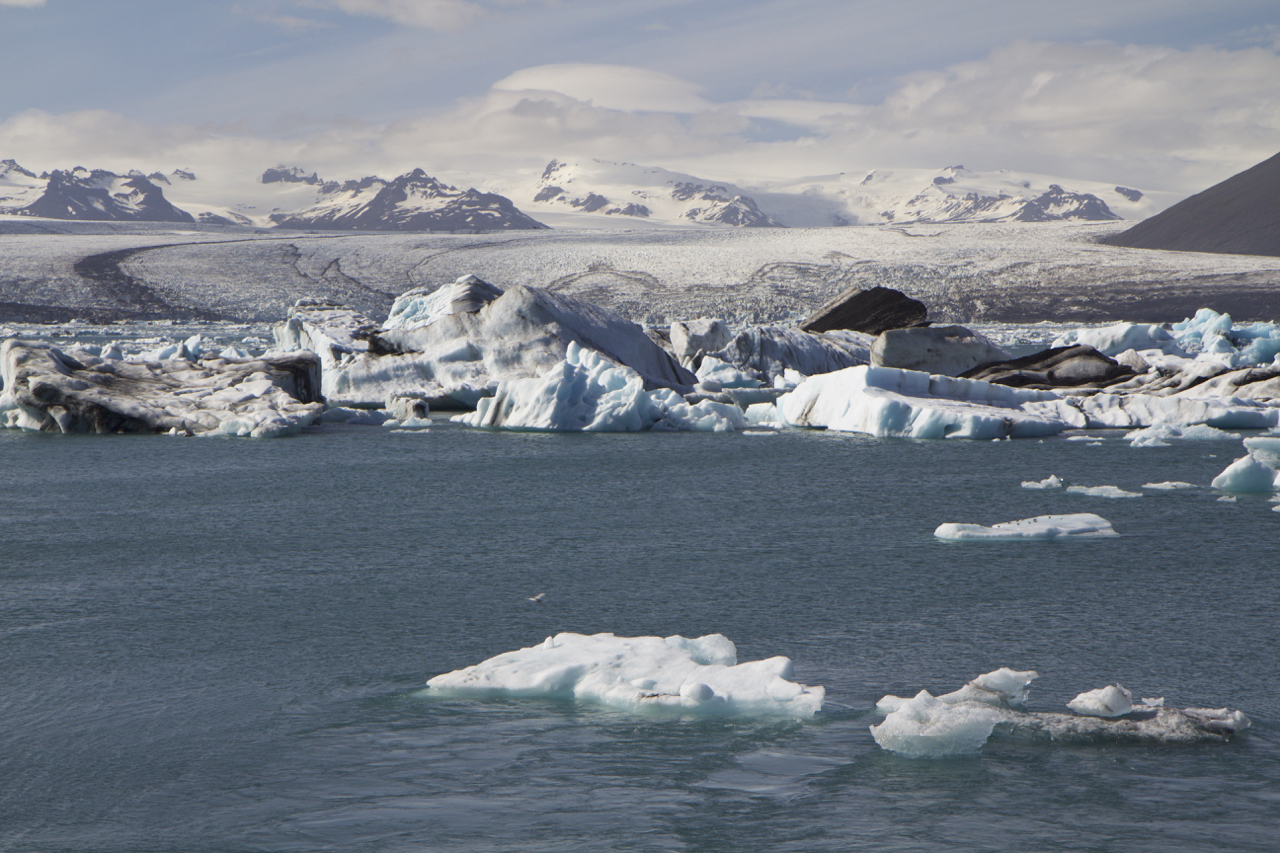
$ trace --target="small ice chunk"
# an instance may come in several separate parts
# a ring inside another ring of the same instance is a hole
[[[1038,481],[1024,481],[1020,484],[1023,488],[1034,489],[1060,489],[1064,487],[1063,481],[1057,476],[1052,474],[1044,480]]]
[[[1237,493],[1255,493],[1271,491],[1280,487],[1280,473],[1266,465],[1251,453],[1236,460],[1211,482],[1212,487],[1226,492]]]
[[[1143,697],[1141,700],[1144,706],[1154,708],[1160,708],[1164,706],[1164,697],[1152,698]]]
[[[1069,493],[1080,494],[1090,496],[1116,499],[1121,498],[1133,498],[1142,497],[1141,493],[1127,491],[1110,485],[1092,487],[1080,486],[1070,486],[1065,490]]]
[[[1142,488],[1161,490],[1175,490],[1189,488],[1195,488],[1194,484],[1182,481],[1165,481],[1157,483],[1149,483],[1143,484]]]
[[[993,706],[973,702],[957,703],[944,702],[923,690],[914,697],[901,703],[878,725],[871,726],[870,731],[877,744],[885,749],[914,758],[932,758],[967,754],[979,751],[998,724],[1005,720],[1007,712]]]
[[[1069,709],[1081,715],[1110,718],[1122,716],[1132,712],[1132,692],[1117,684],[1112,684],[1105,687],[1082,693],[1066,705]]]
[[[1062,515],[1048,515],[1013,521],[998,523],[989,527],[976,524],[958,523],[944,523],[935,530],[935,537],[946,540],[1004,540],[1009,541],[1032,540],[1047,540],[1070,536],[1114,536],[1118,535],[1107,520],[1093,513],[1077,513]]]

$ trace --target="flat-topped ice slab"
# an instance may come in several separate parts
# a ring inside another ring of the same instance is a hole
[[[619,637],[609,633],[591,635],[560,633],[531,648],[507,652],[473,666],[434,677],[427,682],[428,692],[439,695],[490,697],[565,698],[589,701],[632,712],[675,712],[682,715],[812,717],[821,707],[825,689],[794,683],[791,660],[782,656],[738,664],[735,645],[719,633],[692,639],[681,637]]]
[[[1075,513],[1060,515],[1047,515],[999,523],[989,526],[967,523],[944,523],[937,528],[934,535],[940,539],[957,541],[976,540],[1014,541],[1033,540],[1049,540],[1071,537],[1109,537],[1118,535],[1108,520],[1092,513]]]
[[[1016,389],[979,380],[969,380],[893,368],[859,366],[810,377],[775,403],[786,424],[862,433],[880,437],[992,439],[1010,437],[1039,437],[1054,435],[1073,425],[1061,418],[1061,413],[1078,417],[1078,413],[1065,406],[1033,412],[1025,407],[1035,403],[1061,404],[1061,397],[1050,391]]]

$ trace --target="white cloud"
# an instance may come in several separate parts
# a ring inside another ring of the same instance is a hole
[[[523,69],[493,84],[495,90],[522,92],[553,92],[599,107],[618,110],[648,112],[691,113],[714,107],[699,96],[700,86],[662,72],[631,66],[577,63],[563,63]]]
[[[430,29],[445,32],[456,32],[487,14],[487,8],[480,3],[467,0],[296,0],[298,6],[335,9],[351,15],[375,17],[406,26]]]
[[[704,98],[695,84],[661,72],[624,66],[569,64],[533,67],[502,78],[483,96],[460,100],[448,109],[385,124],[334,123],[321,131],[292,139],[264,139],[234,125],[148,125],[99,110],[60,115],[28,110],[0,123],[0,151],[35,170],[82,165],[116,169],[193,167],[230,176],[252,177],[276,162],[294,163],[332,178],[395,174],[419,166],[450,181],[455,174],[494,175],[494,187],[536,170],[553,157],[613,159],[665,167],[749,185],[753,179],[784,178],[873,168],[965,166],[980,170],[1006,169],[1130,185],[1145,190],[1197,191],[1274,155],[1280,135],[1280,55],[1272,48],[1174,50],[1103,43],[1073,44],[1019,42],[999,48],[982,59],[905,77],[879,105],[781,98],[715,103]]]

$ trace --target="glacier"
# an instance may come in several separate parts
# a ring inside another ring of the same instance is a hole
[[[738,664],[736,646],[720,633],[698,637],[619,637],[611,633],[591,634],[559,633],[532,647],[504,653],[478,664],[430,678],[423,695],[453,697],[567,698],[595,703],[634,713],[724,717],[734,716],[812,718],[822,706],[825,689],[795,683],[791,660],[781,656]]]

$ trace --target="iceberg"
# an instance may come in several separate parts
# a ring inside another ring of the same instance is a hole
[[[1078,714],[1086,716],[1113,718],[1133,712],[1132,693],[1116,683],[1105,687],[1082,693],[1067,703],[1067,707]]]
[[[1144,700],[1144,705],[1133,709],[1129,692],[1115,685],[1079,695],[1069,707],[1079,706],[1083,715],[1026,711],[1026,686],[1037,674],[1000,670],[974,680],[960,690],[936,698],[924,689],[910,700],[888,695],[877,704],[877,710],[887,715],[881,723],[871,726],[871,734],[881,748],[912,758],[934,758],[976,754],[993,734],[1036,741],[1077,744],[1114,743],[1184,744],[1226,741],[1249,727],[1251,721],[1241,711],[1224,708],[1165,708],[1163,699]],[[1011,695],[999,688],[1021,682],[1024,690]],[[990,677],[996,689],[984,689],[982,683]],[[1113,714],[1128,703],[1129,709]]]
[[[1057,475],[1052,475],[1040,481],[1023,481],[1021,484],[1022,488],[1035,489],[1059,489],[1064,488],[1064,482]]]
[[[125,361],[87,356],[76,359],[49,344],[11,339],[0,345],[0,368],[4,391],[0,396],[0,426],[45,432],[133,432],[270,437],[295,433],[317,421],[325,410],[320,400],[320,366],[315,354],[299,352],[246,360],[172,358],[160,361]]]
[[[1134,350],[1140,353],[1147,350],[1157,350],[1163,353],[1183,356],[1185,352],[1171,331],[1160,325],[1121,323],[1109,327],[1073,330],[1058,337],[1051,344],[1052,348],[1077,345],[1087,345],[1108,356],[1114,357],[1128,350]]]
[[[1057,434],[1070,425],[1052,414],[1028,412],[1023,406],[1033,402],[1062,401],[1051,391],[1017,389],[977,380],[967,380],[900,369],[860,366],[809,377],[793,390],[779,398],[775,404],[782,420],[791,425],[863,433],[879,437],[992,439],[1010,437],[1040,437]]]
[[[635,713],[671,713],[701,716],[773,716],[803,719],[812,718],[823,704],[824,688],[795,684],[791,660],[782,656],[738,664],[735,644],[722,635],[713,634],[693,639],[681,637],[618,637],[611,633],[591,635],[560,633],[533,647],[504,653],[473,666],[436,676],[427,681],[427,695],[478,697],[565,698],[588,701]]]
[[[1012,358],[1011,353],[980,334],[962,326],[953,325],[891,329],[877,336],[871,350],[870,364],[875,367],[897,368],[939,375],[957,376],[985,364],[1007,361]]]
[[[706,354],[751,376],[766,386],[774,387],[779,378],[785,379],[788,369],[809,377],[869,363],[870,348],[875,339],[867,334],[845,330],[816,334],[769,325],[745,329],[721,349]]]
[[[936,529],[934,535],[940,539],[955,541],[980,540],[1016,541],[1033,540],[1049,540],[1070,537],[1094,537],[1115,536],[1119,535],[1106,519],[1091,513],[1078,513],[1061,515],[1049,515],[995,524],[989,527],[970,523],[944,523]]]
[[[1115,499],[1143,497],[1141,493],[1127,491],[1111,485],[1089,487],[1085,486],[1068,486],[1065,492],[1089,496]]]
[[[747,428],[748,420],[737,405],[704,400],[692,405],[672,390],[645,391],[641,377],[632,369],[613,363],[597,352],[570,342],[565,359],[537,378],[508,380],[499,384],[494,396],[478,400],[475,412],[453,417],[454,422],[479,428],[561,431],[592,431],[635,432],[653,430],[680,430],[726,432]]]
[[[1222,491],[1232,493],[1258,493],[1271,491],[1280,488],[1280,473],[1265,464],[1251,453],[1232,462],[1226,469],[1211,481],[1211,486]]]
[[[358,330],[348,336],[364,344],[325,363],[324,390],[329,404],[370,408],[381,407],[391,395],[419,396],[429,400],[432,408],[473,408],[481,398],[493,394],[501,381],[539,377],[565,359],[570,343],[594,350],[639,374],[646,390],[668,388],[685,391],[698,379],[649,338],[639,326],[588,302],[518,285],[504,291],[473,276],[466,276],[439,290],[420,288],[405,292],[393,304],[387,324],[380,331]],[[281,344],[296,345],[292,337]]]

